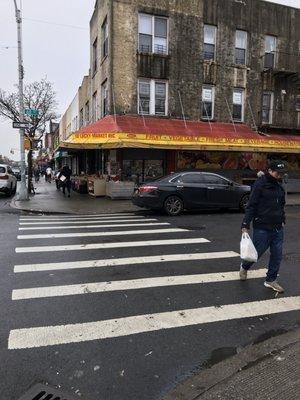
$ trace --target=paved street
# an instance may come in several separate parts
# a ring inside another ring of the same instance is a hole
[[[5,199],[0,199],[1,234],[0,319],[0,392],[3,399],[17,399],[34,383],[45,382],[86,399],[133,399],[158,400],[177,383],[203,367],[239,350],[244,345],[299,326],[300,306],[299,288],[300,278],[298,269],[300,257],[299,246],[296,239],[299,234],[300,207],[288,207],[285,254],[279,281],[286,289],[285,294],[277,296],[263,286],[265,258],[261,260],[246,282],[238,281],[240,222],[243,215],[237,212],[208,212],[190,213],[174,218],[148,212],[91,215],[45,216],[12,213],[6,206]]]

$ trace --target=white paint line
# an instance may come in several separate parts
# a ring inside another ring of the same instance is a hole
[[[59,224],[63,225],[68,224],[78,224],[87,222],[88,223],[100,223],[101,221],[106,222],[123,222],[147,220],[143,217],[139,216],[134,216],[130,217],[110,217],[100,218],[82,219],[78,219],[75,221],[64,220],[58,221],[50,221],[28,222],[20,222],[19,225],[48,225]],[[151,219],[154,220],[158,220],[156,219]]]
[[[78,229],[99,228],[105,228],[126,227],[130,227],[147,226],[151,226],[170,225],[170,223],[165,222],[145,223],[144,221],[157,221],[154,219],[147,219],[149,220],[145,220],[144,219],[142,223],[139,219],[139,223],[133,223],[117,224],[119,223],[113,224],[106,224],[102,225],[98,224],[94,225],[86,225],[64,226],[57,226],[27,227],[23,227],[19,228],[18,227],[19,231],[30,230],[41,230],[72,229]]]
[[[8,344],[8,349],[21,349],[74,343],[126,336],[130,335],[176,328],[216,322],[255,317],[263,315],[270,315],[285,312],[300,310],[300,296],[293,297],[284,297],[267,300],[225,305],[218,307],[208,307],[142,315],[92,322],[52,326],[46,326],[11,330],[9,335]]]
[[[174,286],[188,285],[223,282],[240,280],[238,271],[233,271],[231,272],[187,275],[158,277],[141,279],[101,282],[78,284],[58,286],[43,287],[39,287],[13,290],[12,295],[12,300],[19,300],[39,298],[89,294],[90,293],[97,293],[141,289]],[[266,273],[266,269],[250,270],[247,278],[252,279],[265,277]]]
[[[16,239],[49,239],[62,238],[85,237],[99,237],[106,236],[104,237],[114,236],[139,235],[169,233],[186,232],[190,231],[188,229],[174,228],[162,228],[160,229],[148,229],[138,230],[116,231],[92,232],[84,232],[74,233],[76,232],[68,233],[59,233],[47,234],[25,235],[18,235]]]
[[[175,239],[140,241],[121,242],[109,243],[102,243],[82,244],[68,245],[48,246],[26,247],[20,247],[15,249],[16,253],[22,253],[45,252],[63,251],[80,250],[103,249],[119,248],[142,247],[152,246],[175,245],[189,244],[206,243],[210,241],[203,238],[188,238],[186,239]]]
[[[218,259],[239,257],[238,253],[231,251],[227,251],[223,252],[194,253],[188,254],[174,254],[155,256],[134,257],[126,258],[80,261],[71,262],[49,263],[32,264],[14,265],[14,273],[50,271],[91,268],[100,268],[120,266],[125,266],[143,264],[173,262],[184,261],[192,261]]]
[[[101,214],[79,214],[63,215],[57,216],[59,215],[53,216],[46,215],[42,216],[22,216],[18,219],[23,220],[63,220],[67,219],[88,218],[101,217],[122,216],[136,216],[136,214],[134,213],[103,213]]]

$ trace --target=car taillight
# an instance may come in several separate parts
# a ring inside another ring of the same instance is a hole
[[[7,180],[9,179],[9,176],[7,175],[2,175],[4,176],[0,176],[0,179]]]
[[[139,187],[139,193],[142,194],[146,193],[150,193],[158,189],[156,188],[158,187],[154,186],[147,185]]]

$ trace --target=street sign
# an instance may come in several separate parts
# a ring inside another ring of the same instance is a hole
[[[28,108],[30,109],[25,109],[25,115],[32,117],[40,115],[39,114],[39,110],[37,109],[32,109]]]
[[[29,122],[21,122],[13,121],[13,128],[18,129],[29,129],[31,125]]]

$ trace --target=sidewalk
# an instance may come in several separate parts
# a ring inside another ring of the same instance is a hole
[[[276,336],[259,343],[248,346],[241,350],[238,354],[210,367],[204,369],[194,376],[186,381],[178,385],[178,387],[162,399],[165,400],[214,400],[218,399],[227,400],[271,400],[275,399],[282,400],[298,400],[300,396],[300,330],[293,331]]]
[[[101,197],[96,198],[87,194],[81,194],[71,191],[71,197],[64,196],[61,190],[57,190],[56,187],[55,182],[49,183],[42,181],[34,183],[36,194],[31,196],[29,201],[18,201],[16,197],[12,199],[10,206],[17,209],[30,212],[41,213],[59,213],[66,214],[70,213],[87,214],[112,213],[125,212],[131,212],[141,210],[139,207],[134,206],[130,200],[113,200]]]

